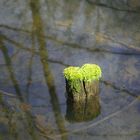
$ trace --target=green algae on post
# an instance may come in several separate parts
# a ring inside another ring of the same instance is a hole
[[[80,71],[80,67],[75,67],[71,66],[69,67],[64,69],[64,73],[63,71],[65,78],[68,80],[72,80],[70,81],[75,80],[82,80],[82,73]]]
[[[64,73],[65,78],[68,80],[77,80],[90,81],[88,82],[95,80],[99,80],[100,77],[101,79],[101,73],[102,75],[101,69],[98,65],[94,64],[84,64],[81,68],[79,67],[75,67],[71,66],[67,68],[65,68],[63,73]]]
[[[97,116],[100,112],[99,95],[98,97],[99,91],[99,79],[100,79],[102,74],[101,69],[98,65],[94,64],[85,64],[81,67],[76,67],[72,66],[65,68],[63,72],[66,82],[67,103],[67,106],[66,119],[72,122],[76,122],[87,121],[91,120]]]
[[[70,67],[64,69],[64,73],[63,71],[66,81],[66,88],[68,93],[70,93],[71,91],[72,94],[79,93],[81,89],[82,74],[80,71],[80,68],[78,67],[74,67],[70,66]]]
[[[101,73],[102,75],[101,69],[98,65],[94,64],[85,64],[81,67],[82,77],[83,81],[89,81],[90,82],[95,80],[99,80],[101,77]]]
[[[80,99],[82,95],[84,96],[93,95],[91,94],[96,95],[99,90],[99,79],[100,79],[102,74],[101,69],[97,64],[85,64],[81,67],[76,67],[72,66],[65,68],[63,72],[66,82],[66,88],[68,96],[70,94],[73,99],[73,100],[77,100],[76,99],[78,95],[74,96],[76,94],[80,94],[80,97],[77,98]],[[76,97],[75,99],[73,98]]]

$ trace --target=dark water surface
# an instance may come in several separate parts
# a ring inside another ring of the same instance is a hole
[[[140,16],[139,5],[132,1],[128,1],[127,5],[118,1],[114,1],[116,5],[110,2],[100,1],[103,3],[94,3],[94,0],[58,0],[32,0],[28,1],[16,0],[1,0],[0,3],[0,140],[44,140],[48,139],[63,140],[134,140],[140,140],[140,52]],[[96,63],[102,68],[103,74],[100,83],[100,99],[101,113],[96,117],[89,121],[77,122],[70,122],[65,118],[67,109],[65,93],[65,81],[63,75],[63,69],[69,65],[80,66],[86,63]]]

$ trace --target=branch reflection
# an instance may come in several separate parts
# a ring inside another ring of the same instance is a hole
[[[40,11],[39,5],[40,6],[39,2],[40,2],[39,0],[33,1],[35,0],[30,0],[30,5],[32,13],[33,23],[34,30],[33,31],[35,34],[36,35],[39,46],[39,52],[40,58],[43,68],[45,80],[48,87],[49,93],[51,98],[52,108],[54,112],[55,117],[57,126],[58,126],[59,132],[62,134],[66,132],[65,125],[64,127],[64,122],[61,114],[61,110],[59,106],[59,101],[57,96],[55,87],[54,80],[52,73],[49,66],[48,59],[48,53],[46,47],[46,42],[45,38],[42,37],[46,35],[44,35],[43,22],[41,18]],[[65,136],[60,137],[64,140],[68,138]]]

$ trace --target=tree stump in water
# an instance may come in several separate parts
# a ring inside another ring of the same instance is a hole
[[[72,122],[78,122],[91,120],[97,116],[100,112],[99,93],[99,79],[101,76],[101,70],[99,66],[94,64],[86,64],[81,67],[82,68],[76,67],[69,67],[65,69],[64,70],[64,74],[66,82],[67,103],[67,107],[66,116],[67,120],[71,121]]]
[[[88,99],[82,100],[81,102],[81,100],[74,102],[70,102],[72,101],[67,100],[67,105],[66,116],[65,116],[68,121],[71,122],[78,122],[89,121],[97,117],[100,113],[100,107],[99,98],[95,97],[91,96],[93,97],[91,97]]]

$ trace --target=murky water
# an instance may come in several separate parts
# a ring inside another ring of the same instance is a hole
[[[93,0],[66,0],[35,0],[26,1],[18,0],[1,0],[0,3],[0,140],[39,140],[52,139],[73,140],[77,139],[82,140],[140,140],[140,100],[139,96],[140,90],[140,31],[139,33],[140,23],[139,6],[136,0],[129,0],[127,4],[116,1],[107,3],[102,0],[101,3],[97,3]],[[80,66],[85,63],[96,63],[102,68],[103,74],[100,84],[100,103],[101,109],[99,115],[90,121],[74,122],[69,121],[66,117],[71,112],[67,112],[65,81],[62,73],[64,68],[70,65]]]

